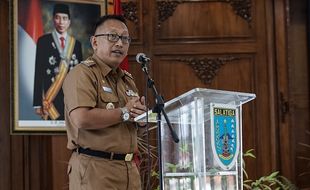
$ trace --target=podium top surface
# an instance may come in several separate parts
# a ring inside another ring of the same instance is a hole
[[[189,104],[190,104],[198,99],[203,100],[204,107],[209,107],[210,103],[214,103],[240,106],[256,98],[256,95],[252,93],[247,93],[231,91],[219,90],[210,89],[202,88],[195,88],[185,93],[166,102],[164,108],[169,116],[169,112],[171,112]],[[145,113],[135,118],[135,121],[141,121],[146,118],[146,114]],[[152,114],[152,113],[151,109],[148,113],[148,115],[152,117],[150,114]]]
[[[230,102],[231,100],[236,101],[240,101],[241,105],[242,104],[246,103],[256,98],[256,95],[252,93],[247,93],[231,91],[220,90],[201,88],[195,88],[179,96],[172,99],[165,103],[165,107],[175,102],[181,101],[181,102],[185,101],[185,102],[193,100],[193,99],[198,97],[202,97],[208,100],[213,103],[221,103],[226,104]]]

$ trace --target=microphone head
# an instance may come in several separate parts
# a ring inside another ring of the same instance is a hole
[[[143,63],[145,59],[146,55],[143,53],[138,53],[136,56],[136,61],[139,63]]]

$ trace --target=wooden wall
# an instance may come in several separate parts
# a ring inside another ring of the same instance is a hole
[[[309,189],[310,187],[310,160],[310,119],[309,114],[310,110],[309,97],[309,63],[308,59],[309,51],[309,20],[310,16],[309,7],[309,0],[294,1],[290,0],[290,4],[288,34],[288,70],[290,95],[291,131],[289,131],[292,137],[291,140],[291,145],[293,152],[293,160],[291,160],[290,165],[293,168],[291,173],[295,175],[296,183],[300,188]]]
[[[9,5],[8,1],[0,1],[0,30],[2,34],[0,40],[0,46],[2,50],[0,52],[0,60],[1,65],[0,74],[0,81],[2,88],[6,93],[0,93],[0,99],[1,103],[0,110],[1,115],[0,120],[0,144],[2,148],[0,150],[0,167],[2,168],[0,171],[0,185],[7,188],[7,189],[11,189],[11,174],[10,169],[11,165],[11,159],[10,155],[11,151],[10,138],[9,132],[10,120],[9,109],[10,111],[10,99],[9,94],[10,90],[9,83],[10,76],[8,75],[9,71],[9,33],[8,28],[9,24],[8,17],[9,13],[8,9]]]
[[[309,130],[308,85],[299,91],[294,85],[305,86],[298,83],[303,79],[308,84],[307,51],[291,51],[287,47],[307,48],[305,44],[295,42],[306,39],[306,19],[289,14],[292,6],[296,12],[304,7],[307,1],[291,2],[294,6],[285,0],[245,0],[241,2],[235,0],[227,1],[211,0],[173,2],[153,1],[128,1],[123,8],[127,10],[133,10],[132,14],[128,16],[130,30],[134,38],[130,52],[130,70],[136,79],[139,88],[143,93],[145,84],[140,66],[135,61],[135,55],[142,51],[152,58],[151,69],[153,77],[159,90],[166,100],[170,99],[196,87],[256,93],[257,99],[244,106],[243,125],[243,144],[244,150],[255,149],[256,159],[246,159],[247,170],[252,180],[278,169],[296,184],[304,188],[310,187],[309,181],[301,179],[298,175],[305,163],[298,161],[298,151],[304,155],[310,156],[305,149],[300,150],[296,139],[302,137],[303,142],[310,143],[305,133],[295,133],[300,129]],[[9,130],[11,119],[9,112],[13,99],[10,93],[10,74],[9,9],[9,1],[0,0],[0,48],[0,79],[3,90],[0,94],[1,99],[0,136],[0,189],[15,190],[38,190],[42,189],[51,190],[67,189],[66,164],[70,154],[66,149],[66,139],[64,135],[48,136],[38,135],[34,136],[26,135],[11,136]],[[304,118],[297,117],[303,110]],[[295,19],[289,20],[290,16]]]
[[[247,165],[251,177],[255,178],[263,174],[267,174],[277,168],[278,153],[276,149],[278,145],[276,134],[277,118],[277,95],[275,83],[275,64],[272,52],[275,48],[268,42],[274,40],[273,32],[272,1],[257,1],[241,2],[238,7],[231,3],[214,1],[185,1],[176,5],[174,10],[169,7],[172,3],[153,3],[143,1],[144,13],[141,20],[142,24],[131,28],[137,28],[137,34],[143,33],[143,37],[138,35],[132,48],[144,52],[152,58],[152,71],[160,91],[165,99],[170,99],[191,89],[197,87],[256,93],[257,99],[244,106],[244,150],[255,148],[256,159],[248,160]],[[133,62],[133,72],[135,76],[142,75],[137,65]],[[162,18],[158,18],[161,13],[157,10],[165,10]],[[132,51],[132,57],[139,51]],[[270,6],[270,13],[265,9]],[[240,13],[241,9],[245,12]]]
[[[66,170],[67,163],[70,153],[66,148],[66,139],[65,135],[43,136],[45,135],[10,135],[10,127],[12,120],[10,114],[10,110],[13,105],[12,86],[10,86],[11,73],[10,62],[11,56],[10,51],[11,43],[9,39],[10,33],[9,10],[10,2],[6,0],[0,0],[0,29],[1,33],[0,42],[1,49],[0,54],[0,62],[1,67],[0,72],[2,92],[0,94],[1,107],[0,110],[1,115],[0,120],[0,144],[2,148],[0,150],[0,189],[7,190],[51,190],[68,189]]]

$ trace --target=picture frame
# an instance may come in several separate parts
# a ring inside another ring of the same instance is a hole
[[[89,41],[94,23],[96,22],[97,18],[107,13],[107,0],[12,0],[10,6],[10,21],[11,63],[10,67],[11,83],[11,96],[13,100],[11,104],[11,134],[42,134],[65,133],[65,124],[63,110],[58,108],[64,107],[63,102],[63,96],[61,87],[64,77],[60,80],[59,76],[62,70],[59,63],[62,57],[66,57],[68,68],[62,73],[66,73],[78,63],[92,54],[92,49]],[[67,8],[69,15],[69,23],[65,43],[60,46],[60,42],[56,40],[59,33],[57,31],[64,27],[60,23],[58,29],[53,12],[57,9],[56,5],[62,4],[60,9]],[[46,38],[51,40],[43,42],[44,34]],[[73,50],[69,51],[71,45]],[[38,113],[45,113],[43,116]],[[42,66],[42,71],[39,71]],[[45,81],[50,81],[49,84]]]

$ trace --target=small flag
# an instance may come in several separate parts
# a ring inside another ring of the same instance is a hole
[[[43,33],[43,25],[40,0],[21,1],[19,6],[18,31],[18,68],[19,94],[19,120],[32,120],[39,119],[37,115],[33,112],[33,103],[32,105],[33,100],[34,80],[35,66],[36,46],[38,39]]]
[[[117,15],[122,15],[121,1],[119,0],[114,0],[114,14]],[[120,65],[120,68],[124,70],[128,71],[129,69],[128,57],[126,56]]]

